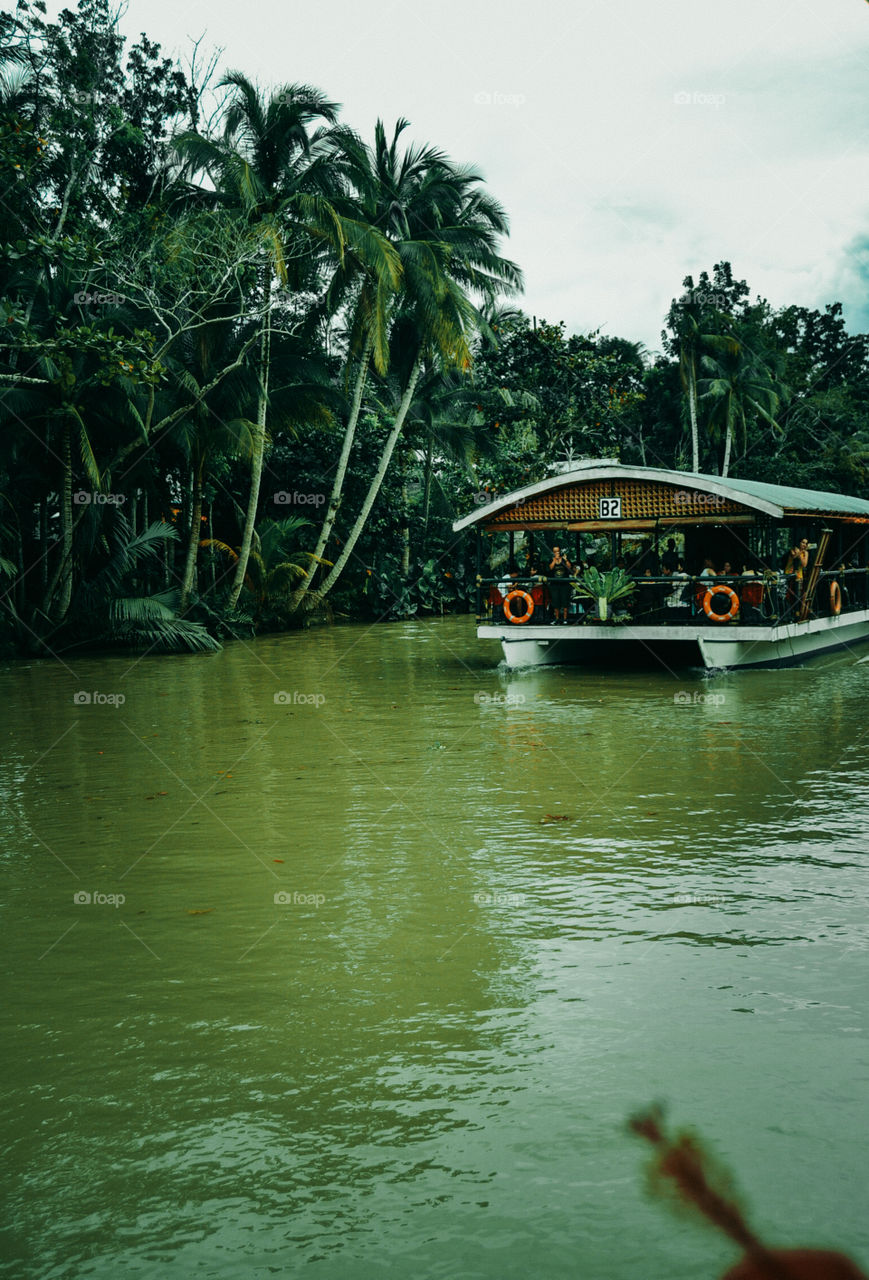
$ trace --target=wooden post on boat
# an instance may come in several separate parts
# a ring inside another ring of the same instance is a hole
[[[831,528],[823,528],[821,538],[809,574],[799,611],[796,619],[801,622],[808,619],[818,582],[822,566],[832,533]]]
[[[482,544],[483,536],[482,529],[478,527],[476,533],[476,567],[475,590],[476,620],[478,627],[481,623],[483,614],[482,573]]]

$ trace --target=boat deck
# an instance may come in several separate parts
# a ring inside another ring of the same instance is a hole
[[[586,663],[622,665],[626,662],[658,661],[667,665],[688,665],[718,668],[791,665],[813,655],[869,640],[869,608],[834,616],[773,625],[717,624],[690,619],[681,624],[640,625],[630,622],[558,624],[483,623],[477,627],[477,638],[500,641],[508,667]]]

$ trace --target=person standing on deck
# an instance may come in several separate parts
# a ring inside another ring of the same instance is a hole
[[[667,540],[667,547],[661,557],[661,562],[662,568],[667,570],[671,574],[675,572],[680,558],[677,551],[675,540],[671,538]]]
[[[801,600],[804,584],[804,573],[808,565],[809,547],[807,538],[802,538],[796,545],[790,548],[785,564],[784,572],[787,585],[786,600],[792,609]]]
[[[548,568],[549,575],[555,579],[550,585],[550,591],[554,614],[554,623],[559,622],[559,614],[562,614],[562,621],[566,624],[568,620],[568,609],[572,595],[572,589],[570,580],[573,570],[573,566],[567,557],[563,555],[559,546],[554,546],[553,551],[553,556]]]
[[[802,538],[798,544],[790,549],[785,567],[785,574],[793,574],[798,583],[802,583],[805,569],[808,567],[809,545],[807,538]]]

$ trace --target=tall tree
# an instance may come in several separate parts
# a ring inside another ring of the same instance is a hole
[[[336,122],[338,106],[310,85],[286,85],[266,97],[241,72],[232,72],[223,81],[233,92],[223,119],[222,136],[212,140],[192,131],[180,136],[175,144],[193,173],[204,173],[213,187],[214,202],[231,208],[246,223],[261,248],[258,282],[259,337],[257,361],[258,384],[248,500],[240,550],[229,601],[234,608],[242,589],[255,529],[267,437],[275,290],[310,285],[323,241],[340,255],[344,246],[344,232],[320,184],[322,131],[312,126]]]
[[[390,369],[400,388],[399,403],[364,500],[329,574],[317,589],[308,588],[306,606],[311,607],[326,596],[338,580],[362,532],[382,484],[424,368],[471,368],[471,335],[483,321],[479,307],[521,287],[521,274],[515,264],[499,255],[499,239],[509,229],[503,208],[482,188],[482,178],[471,169],[454,165],[444,154],[431,147],[400,147],[401,136],[409,124],[401,119],[388,140],[382,121],[378,121],[373,145],[363,170],[369,185],[365,194],[368,217],[383,228],[401,260],[402,278],[390,306]]]
[[[708,353],[700,360],[705,375],[700,381],[701,394],[710,406],[710,430],[717,434],[724,433],[724,452],[720,475],[726,477],[729,473],[734,442],[737,437],[742,441],[743,452],[748,444],[748,421],[759,419],[778,431],[775,416],[781,397],[769,369],[740,328],[726,317],[722,317],[725,333],[707,336]]]

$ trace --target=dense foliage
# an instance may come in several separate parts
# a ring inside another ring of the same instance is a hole
[[[772,309],[720,262],[671,303],[659,357],[622,337],[566,333],[563,325],[530,320],[505,302],[521,290],[521,273],[501,252],[508,220],[477,172],[407,138],[407,121],[378,126],[370,143],[340,121],[337,105],[310,84],[289,84],[264,92],[237,71],[212,84],[213,67],[183,71],[144,36],[126,53],[109,0],[82,0],[51,24],[39,0],[0,16],[0,271],[0,591],[5,646],[54,654],[87,644],[206,650],[225,636],[331,616],[391,618],[465,608],[472,549],[451,533],[452,521],[489,497],[584,456],[615,456],[638,464],[771,477],[812,487],[869,493],[869,338],[846,333],[841,307]]]

